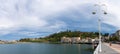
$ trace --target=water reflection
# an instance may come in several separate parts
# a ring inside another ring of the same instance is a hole
[[[52,44],[38,43],[25,43],[23,44],[1,44],[0,47],[0,54],[92,54],[92,51],[86,50],[93,47],[91,45],[83,44]]]

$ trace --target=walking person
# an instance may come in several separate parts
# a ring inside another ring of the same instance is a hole
[[[109,45],[112,46],[112,45],[111,41]]]

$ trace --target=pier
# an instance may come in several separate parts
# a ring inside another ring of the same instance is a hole
[[[102,43],[101,46],[102,51],[100,53],[99,49],[99,45],[98,45],[93,54],[120,54],[120,48],[119,50],[120,44],[119,46],[117,45],[108,46],[110,45],[107,43]],[[116,47],[116,48],[115,49],[115,47]],[[117,47],[118,47],[118,48],[117,49]]]

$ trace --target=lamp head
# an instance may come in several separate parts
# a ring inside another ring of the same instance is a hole
[[[108,12],[104,12],[105,16],[107,13]]]
[[[96,12],[92,12],[92,14],[96,14]]]

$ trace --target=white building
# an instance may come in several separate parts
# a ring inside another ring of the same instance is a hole
[[[72,37],[71,39],[72,43],[79,43],[81,39],[79,38],[81,37]]]
[[[61,40],[62,43],[79,43],[81,39],[79,38],[81,37],[62,37]]]
[[[62,43],[67,43],[71,42],[71,38],[67,37],[62,37],[61,40]]]
[[[119,37],[119,41],[120,39],[120,30],[119,30],[117,31],[116,31],[115,35]]]
[[[116,35],[119,36],[120,36],[120,30],[118,30],[117,32],[116,30]]]

